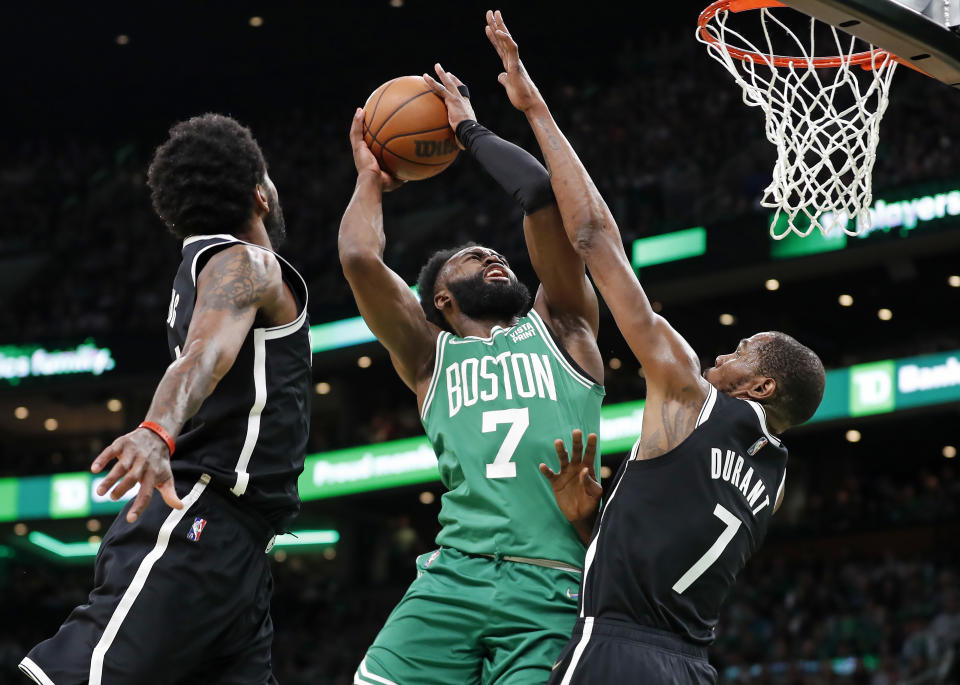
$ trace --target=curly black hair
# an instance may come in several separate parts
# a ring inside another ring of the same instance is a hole
[[[420,270],[417,283],[421,305],[427,320],[433,323],[442,329],[452,333],[454,332],[440,310],[435,307],[434,300],[436,281],[442,268],[451,257],[466,248],[476,246],[475,242],[469,242],[456,247],[439,250],[432,255]]]
[[[193,235],[238,232],[250,217],[254,204],[254,187],[264,180],[267,168],[263,153],[248,128],[228,116],[209,113],[176,124],[169,130],[169,139],[157,148],[149,168],[147,183],[150,189],[154,209],[173,234],[181,238]]]
[[[812,350],[785,333],[772,330],[771,337],[757,351],[758,362],[757,373],[775,379],[777,386],[774,396],[768,403],[776,407],[779,412],[785,416],[791,426],[802,424],[814,415],[823,397],[825,385],[825,372],[821,360]]]

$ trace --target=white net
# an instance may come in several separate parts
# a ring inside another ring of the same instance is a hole
[[[818,227],[824,235],[838,229],[852,235],[870,227],[871,178],[879,137],[879,124],[888,103],[889,87],[897,63],[891,54],[868,45],[866,51],[854,51],[858,40],[810,17],[803,31],[793,30],[774,13],[792,10],[762,8],[749,15],[759,15],[761,24],[755,44],[729,25],[731,11],[722,8],[698,29],[697,40],[707,45],[710,55],[726,67],[743,91],[743,103],[764,110],[766,138],[777,147],[777,159],[770,184],[765,190],[760,204],[775,211],[770,228],[771,237],[780,240],[792,232],[804,237]],[[815,54],[816,44],[825,42],[834,59],[828,60]],[[798,55],[789,57],[774,51],[774,42]],[[805,41],[798,36],[808,34]]]

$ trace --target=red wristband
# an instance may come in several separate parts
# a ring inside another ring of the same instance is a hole
[[[172,456],[175,450],[175,444],[174,440],[164,428],[158,424],[152,421],[143,421],[138,426],[138,428],[144,428],[153,432],[161,438],[168,447],[170,456]]]

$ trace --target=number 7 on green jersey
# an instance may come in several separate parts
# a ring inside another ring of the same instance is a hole
[[[495,432],[500,424],[511,424],[493,462],[486,465],[486,477],[491,479],[516,477],[516,463],[511,461],[522,437],[529,426],[529,411],[527,407],[486,411],[482,414],[482,433]]]

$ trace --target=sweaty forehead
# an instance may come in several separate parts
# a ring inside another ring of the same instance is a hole
[[[503,258],[496,250],[477,245],[464,248],[453,255],[448,259],[444,266],[445,267],[450,265],[466,255],[472,253],[481,253],[485,255],[493,255]]]

